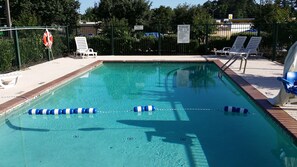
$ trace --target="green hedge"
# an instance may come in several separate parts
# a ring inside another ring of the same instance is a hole
[[[177,54],[197,54],[202,51],[206,50],[200,46],[198,40],[191,40],[189,44],[177,44],[177,39],[176,35],[168,35],[166,36],[162,36],[160,42],[161,42],[159,46],[159,39],[150,36],[148,37],[129,37],[131,36],[125,37],[121,37],[114,38],[113,43],[111,39],[101,36],[87,37],[88,46],[98,53],[98,55],[112,55],[112,43],[114,47],[114,54],[117,55],[155,55],[159,53],[159,47],[162,49],[160,51],[162,55]],[[71,50],[74,52],[76,48],[73,36],[71,39]]]
[[[0,40],[0,46],[1,50],[0,55],[0,71],[3,72],[12,71],[13,69],[13,65],[16,60],[15,59],[13,47],[13,41],[11,40]]]
[[[25,33],[27,35],[21,34],[21,38],[18,39],[19,44],[20,54],[21,68],[23,68],[43,62],[48,61],[47,51],[44,46],[42,42],[43,33],[38,33],[34,32],[32,33]],[[19,66],[17,58],[15,45],[13,39],[8,38],[0,39],[0,50],[1,48],[0,57],[0,72],[2,73],[17,70]],[[52,49],[53,54],[55,58],[62,57],[67,51],[67,47],[65,41],[66,36],[53,32],[54,42]]]

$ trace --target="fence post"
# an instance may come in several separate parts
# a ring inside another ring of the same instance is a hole
[[[52,60],[51,59],[51,57],[52,53],[50,48],[46,48],[47,51],[48,61]]]
[[[18,64],[18,69],[21,70],[21,62],[20,51],[19,44],[18,33],[16,28],[15,26],[14,35],[14,42],[15,46],[16,56]]]
[[[114,26],[112,22],[111,28],[111,32],[112,30],[111,35],[111,49],[112,53],[110,54],[114,55]]]
[[[68,54],[70,54],[70,46],[69,35],[69,31],[68,26],[65,27],[66,31],[66,38],[67,44]]]
[[[159,21],[158,30],[158,55],[161,55],[161,35],[160,31],[161,29],[161,25]]]
[[[205,45],[206,48],[205,48],[208,55],[208,41],[209,29],[209,25],[207,22],[206,27],[206,32]]]
[[[278,23],[273,23],[273,46],[272,57],[272,61],[275,61],[276,57],[276,52],[278,37]]]
[[[257,34],[257,36],[261,36],[261,24],[259,24]]]
[[[75,26],[75,30],[76,36],[80,35],[78,33],[79,26]]]

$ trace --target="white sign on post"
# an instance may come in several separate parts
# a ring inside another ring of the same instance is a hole
[[[143,25],[134,25],[134,29],[135,31],[138,30],[143,30],[144,29]]]
[[[190,43],[190,25],[178,25],[177,39],[177,43]]]

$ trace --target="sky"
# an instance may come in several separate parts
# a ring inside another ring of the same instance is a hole
[[[170,6],[171,8],[175,8],[178,4],[182,4],[186,3],[192,5],[203,4],[208,0],[151,0],[149,1],[153,3],[152,4],[151,8],[157,8],[162,5],[165,6]],[[89,7],[93,7],[95,2],[99,2],[99,0],[79,0],[80,4],[81,2],[80,11],[78,11],[82,14],[84,14],[86,9]]]

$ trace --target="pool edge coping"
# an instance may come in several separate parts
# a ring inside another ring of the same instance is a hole
[[[48,83],[30,91],[23,94],[15,98],[1,104],[0,105],[0,117],[7,114],[12,110],[25,103],[32,100],[41,95],[51,90],[60,86],[74,78],[98,66],[103,64],[105,62],[212,62],[220,68],[223,64],[219,59],[213,58],[206,58],[199,60],[165,60],[161,59],[155,60],[157,59],[147,60],[98,60],[87,65],[79,69],[69,73]],[[252,100],[256,102],[256,104],[264,110],[275,121],[297,142],[297,121],[293,118],[280,107],[271,105],[268,100],[266,96],[263,95],[260,91],[255,88],[243,78],[234,72],[232,69],[229,68],[224,71],[228,76],[230,78],[245,92],[250,96]]]
[[[14,109],[40,96],[45,93],[58,87],[70,81],[74,78],[102,64],[104,62],[100,60],[91,63],[83,67],[62,76],[34,89],[18,96],[8,101],[1,104],[0,105],[0,117],[4,116]]]
[[[277,106],[273,106],[268,100],[268,98],[264,95],[257,89],[254,87],[242,77],[229,68],[224,71],[228,76],[230,78],[249,96],[252,100],[256,102],[256,104],[260,107],[277,123],[294,139],[296,145],[297,141],[297,121],[281,108]],[[214,63],[219,67],[220,67],[224,64],[219,60],[213,60]]]

